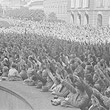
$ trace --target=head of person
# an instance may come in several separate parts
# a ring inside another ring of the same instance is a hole
[[[30,55],[29,57],[28,55],[28,60],[31,62],[33,62],[33,58],[34,59],[32,55]]]
[[[12,63],[11,67],[15,69],[17,69],[17,65],[14,63]]]
[[[91,99],[92,105],[97,106],[95,105],[99,105],[99,101],[92,93]]]
[[[104,69],[105,67],[106,69],[106,61],[103,59],[101,59],[100,62],[100,67]]]
[[[85,73],[89,73],[94,72],[94,69],[92,65],[86,65],[85,69]]]
[[[93,62],[93,57],[90,53],[88,56],[88,60],[89,62]]]
[[[96,60],[97,64],[101,59],[100,57],[97,57]]]
[[[76,54],[70,54],[69,57],[69,59],[74,59],[76,56]]]
[[[86,83],[92,86],[93,86],[93,80],[92,75],[89,74],[85,76],[85,79]]]
[[[5,73],[9,71],[9,68],[6,66],[4,66],[2,72],[3,70],[3,74],[5,71]]]

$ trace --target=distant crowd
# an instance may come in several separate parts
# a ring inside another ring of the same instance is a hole
[[[14,26],[7,28],[0,28],[0,69],[1,81],[22,81],[29,86],[34,86],[38,89],[41,89],[42,92],[48,92],[55,96],[51,101],[52,105],[56,106],[60,105],[63,107],[72,107],[78,108],[82,110],[110,110],[110,38],[110,27],[106,26],[107,27],[93,27],[88,25],[86,26],[76,26],[68,24],[64,22],[53,22],[47,21],[37,22],[31,21],[9,20]]]

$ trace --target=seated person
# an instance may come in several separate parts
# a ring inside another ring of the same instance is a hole
[[[107,110],[107,109],[100,105],[99,100],[93,95],[92,94],[91,99],[92,104],[88,110]]]
[[[52,86],[54,83],[54,78],[52,74],[49,69],[45,68],[42,72],[41,74],[36,74],[35,77],[37,78],[33,78],[40,81],[41,83],[42,81],[42,91],[49,91],[49,90]]]
[[[32,68],[28,68],[27,73],[28,78],[30,78],[33,74],[34,76],[34,69]]]
[[[13,63],[11,66],[11,67],[9,71],[8,77],[9,81],[21,81],[22,79],[16,68],[17,68],[16,64]]]
[[[58,76],[63,86],[64,85],[68,90],[69,88],[70,93],[69,94],[67,97],[67,99],[66,97],[64,101],[61,101],[61,106],[68,107],[74,107],[82,109],[80,110],[85,110],[85,109],[87,106],[89,102],[89,97],[84,88],[82,84],[78,78],[79,77],[76,77],[77,81],[76,81],[74,85],[72,81],[71,82],[71,83],[65,80],[64,80],[59,76]]]
[[[33,75],[34,77],[35,71],[33,67],[33,66],[32,62],[30,66],[29,64],[29,66],[26,73],[27,75],[27,79],[24,80],[24,84],[25,83],[30,86],[34,86],[35,84],[33,78],[32,80]],[[29,61],[28,60],[28,62],[29,62]]]
[[[37,71],[38,72],[33,75],[31,76],[33,77],[31,77],[34,82],[38,82],[37,83],[36,87],[38,88],[42,88],[42,86],[45,86],[47,82],[47,76],[48,74],[46,69],[43,70],[41,69]]]
[[[60,97],[64,97],[64,98],[69,94],[69,90],[64,86],[63,86],[59,80],[57,78],[57,83],[56,87],[53,88],[52,94],[57,96]]]
[[[47,77],[47,81],[45,85],[43,87],[42,85],[42,90],[40,91],[44,92],[48,92],[51,87],[52,87],[53,83],[52,79],[48,76]]]
[[[62,87],[62,85],[59,79],[58,81],[58,78],[55,78],[55,81],[53,85],[50,89],[50,91],[51,91],[53,95],[57,93],[55,92],[59,92]]]
[[[2,72],[3,70],[2,78],[1,76],[2,80],[7,80],[9,71],[9,68],[6,66],[4,66]]]
[[[21,70],[20,75],[22,78],[24,80],[28,78],[27,75],[26,70],[26,66],[24,65],[23,64]]]
[[[110,97],[110,86],[109,86],[104,93],[104,95],[106,95],[109,99]]]
[[[106,96],[108,96],[109,95],[104,96],[106,95],[102,95],[100,92],[100,100],[101,100],[104,107],[108,110],[110,109],[110,98]]]

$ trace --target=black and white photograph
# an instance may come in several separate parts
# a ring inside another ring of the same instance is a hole
[[[0,0],[0,110],[110,110],[110,0]]]

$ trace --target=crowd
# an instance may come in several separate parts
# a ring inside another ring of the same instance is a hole
[[[0,68],[1,80],[12,81],[19,81],[23,80],[26,85],[30,86],[34,86],[38,89],[41,89],[42,92],[51,92],[52,95],[54,95],[54,99],[50,100],[53,106],[61,105],[63,107],[74,107],[79,108],[82,110],[110,110],[110,41],[109,37],[110,33],[110,30],[108,26],[104,27],[100,27],[84,26],[75,26],[68,24],[64,22],[53,22],[45,21],[41,22],[25,21],[17,21],[13,22],[14,26],[9,28],[0,28]]]

